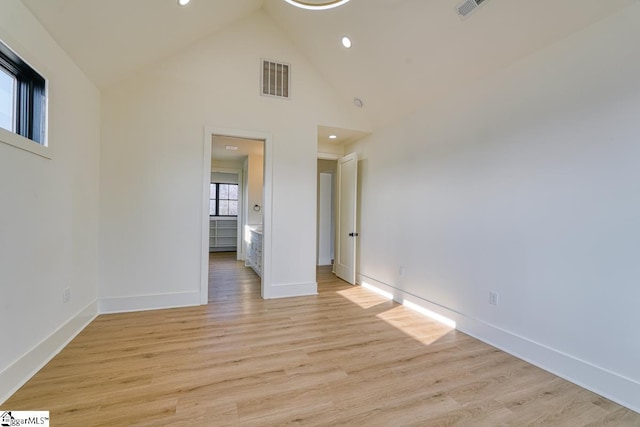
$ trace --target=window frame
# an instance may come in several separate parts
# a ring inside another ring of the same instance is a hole
[[[13,130],[8,130],[0,127],[0,142],[2,142],[50,159],[51,155],[47,142],[47,125],[48,83],[45,77],[28,64],[24,59],[10,48],[4,41],[0,40],[0,68],[15,79]]]
[[[219,215],[220,209],[219,205],[220,201],[219,193],[220,195],[220,185],[227,185],[231,186],[232,185],[237,187],[237,193],[239,198],[240,185],[236,183],[215,182],[210,182],[210,195],[211,193],[211,185],[216,185],[216,199],[210,199],[210,206],[212,200],[216,200],[215,207],[215,214],[211,214],[211,208],[210,211],[210,217],[236,218],[239,216],[238,214],[234,215]],[[227,198],[221,200],[232,201],[236,201],[238,204],[238,210],[239,206],[240,199],[231,199]]]

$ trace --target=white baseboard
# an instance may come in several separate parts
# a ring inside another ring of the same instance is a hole
[[[105,314],[144,311],[152,310],[184,307],[201,305],[200,300],[201,296],[198,290],[193,292],[187,292],[149,295],[126,297],[100,298],[99,303],[99,314]]]
[[[317,282],[311,282],[307,283],[277,284],[269,286],[265,291],[264,299],[271,299],[295,297],[317,295]]]
[[[357,283],[361,285],[363,281],[392,294],[395,301],[401,303],[409,301],[456,322],[456,329],[499,349],[515,356],[571,382],[611,400],[632,410],[640,413],[640,383],[634,380],[585,361],[477,319],[472,318],[465,315],[403,291],[392,286],[362,274],[357,274]]]
[[[29,351],[0,373],[0,403],[3,403],[51,360],[56,355],[98,315],[98,306],[97,301],[94,301]]]

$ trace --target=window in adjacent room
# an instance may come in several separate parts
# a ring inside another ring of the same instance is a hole
[[[0,68],[0,127],[1,127],[14,133],[14,117],[15,113],[14,110],[15,100],[14,102],[15,93],[16,79],[2,68]]]
[[[212,183],[210,185],[210,216],[231,216],[236,217],[238,214],[238,184]]]
[[[46,98],[45,79],[25,62],[4,43],[0,42],[0,127],[11,132],[22,136],[42,145],[46,145],[45,137],[46,133]]]

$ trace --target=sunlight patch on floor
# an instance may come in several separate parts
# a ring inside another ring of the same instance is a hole
[[[392,298],[382,297],[379,293],[363,291],[363,287],[355,286],[345,290],[338,291],[337,293],[352,302],[356,304],[362,308],[367,309],[388,301]]]
[[[440,323],[435,323],[414,315],[412,311],[407,310],[404,306],[398,306],[377,315],[377,317],[415,339],[425,345],[431,344],[447,334],[455,329]]]
[[[406,307],[442,324],[454,330],[457,326],[455,321],[432,311],[410,301],[404,301],[403,304]]]
[[[393,300],[393,294],[389,292],[374,286],[368,283],[363,281],[361,285],[364,288],[378,294],[379,295],[387,299],[388,300]]]
[[[378,318],[424,344],[428,345],[436,341],[456,328],[456,322],[453,320],[432,311],[410,301],[405,300],[402,305],[398,305],[377,315]],[[336,292],[365,310],[383,303],[393,300],[393,294],[363,281],[362,285]],[[422,316],[415,316],[417,312]],[[427,320],[423,316],[431,320]]]

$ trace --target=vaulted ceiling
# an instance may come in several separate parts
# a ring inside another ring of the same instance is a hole
[[[269,15],[273,20],[347,102],[356,97],[363,99],[365,111],[374,128],[399,118],[451,91],[460,90],[466,85],[515,62],[631,4],[636,0],[487,0],[467,19],[457,17],[456,6],[461,0],[354,0],[336,9],[316,12],[297,9],[280,0],[194,0],[186,7],[179,7],[175,0],[22,0],[56,40],[100,89],[119,81],[132,71],[155,63],[261,9]],[[344,34],[353,40],[353,48],[346,50],[339,42]]]

